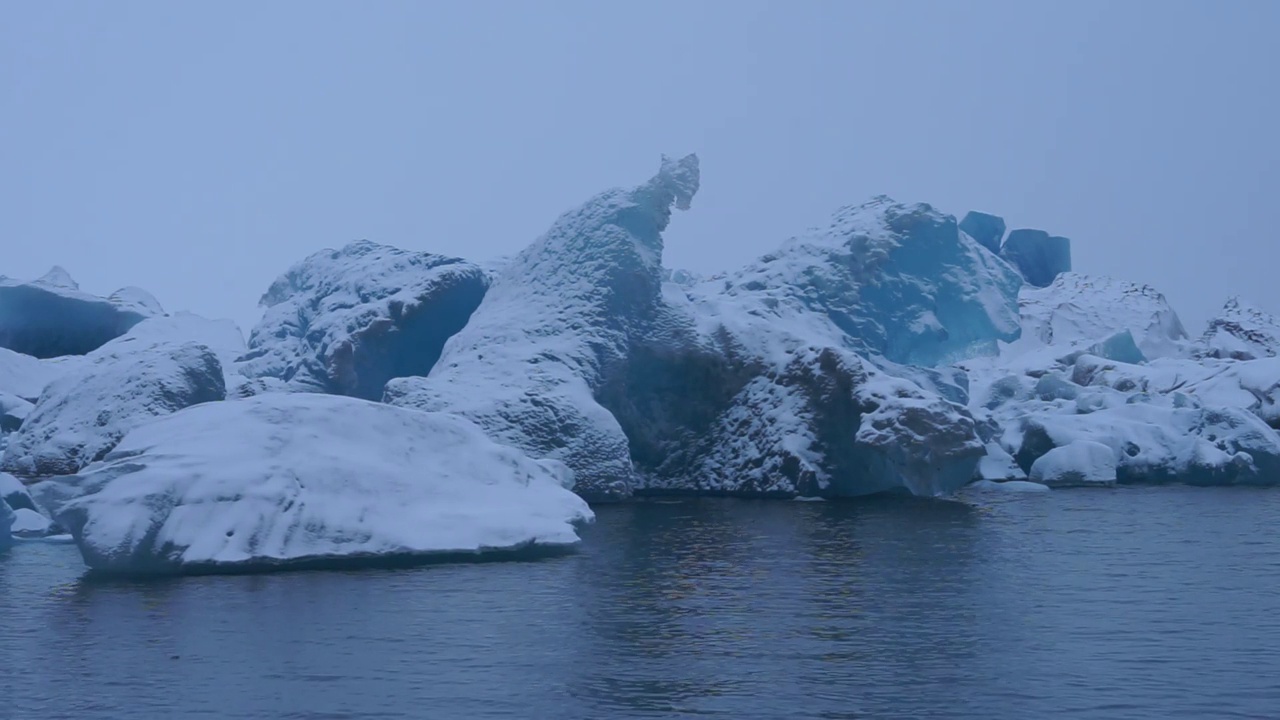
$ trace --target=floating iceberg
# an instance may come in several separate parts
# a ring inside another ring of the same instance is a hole
[[[153,297],[136,288],[126,288],[107,298],[102,298],[79,291],[78,286],[62,268],[56,267],[37,281],[26,282],[0,277],[0,347],[41,359],[70,355],[83,355],[122,335],[143,320],[163,312]]]
[[[240,401],[202,404],[155,420],[133,430],[106,459],[74,476],[42,482],[42,498],[57,498],[56,518],[73,534],[87,565],[94,569],[132,574],[268,568],[328,561],[365,561],[388,557],[461,556],[570,546],[578,540],[574,525],[594,517],[584,502],[567,489],[572,476],[560,462],[531,460],[512,448],[496,445],[475,425],[451,415],[424,413],[338,396],[276,393]]]
[[[204,344],[179,340],[174,331],[191,329],[192,319],[155,318],[140,324],[135,331],[110,342],[85,357],[75,370],[54,381],[44,391],[18,431],[10,437],[0,463],[0,470],[24,477],[37,477],[73,473],[108,453],[127,432],[144,421],[198,403],[220,400],[226,397],[224,373],[216,353]],[[216,345],[224,327],[215,324],[213,334]]]
[[[609,190],[559,218],[547,233],[502,267],[468,324],[445,344],[441,357],[427,378],[396,379],[386,385],[385,400],[393,405],[457,413],[479,424],[496,440],[516,446],[534,457],[562,460],[574,471],[578,491],[599,498],[627,496],[635,482],[627,438],[614,417],[594,398],[611,370],[627,361],[633,343],[661,311],[662,233],[670,221],[672,206],[687,208],[699,186],[698,158],[691,155],[679,160],[664,158],[659,173],[638,188]]]
[[[322,250],[299,262],[273,283],[259,303],[267,308],[262,320],[250,335],[248,355],[237,366],[237,372],[250,378],[274,378],[284,382],[289,389],[346,395],[379,400],[388,379],[427,374],[433,367],[446,340],[464,327],[486,293],[489,278],[482,268],[455,258],[420,252],[410,252],[361,240],[338,250]]]
[[[1115,455],[1110,447],[1100,443],[1084,440],[1079,440],[1054,448],[1035,460],[1028,475],[1031,481],[1051,487],[1110,486],[1116,484],[1117,476]]]

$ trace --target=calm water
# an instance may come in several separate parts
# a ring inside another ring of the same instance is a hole
[[[1280,491],[1161,488],[983,497],[975,508],[955,503],[880,501],[849,504],[696,500],[603,507],[579,554],[552,560],[359,572],[315,572],[126,583],[85,580],[73,546],[26,543],[0,558],[0,718],[629,718],[715,716],[730,718],[1171,718],[1280,717]]]

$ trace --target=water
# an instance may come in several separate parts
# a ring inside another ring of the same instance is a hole
[[[535,562],[437,566],[412,569],[189,578],[141,583],[85,580],[74,546],[24,543],[0,559],[0,718],[654,718],[658,717],[791,718],[1276,718],[1280,705],[1280,490],[1148,488],[982,497],[978,505],[898,500],[842,504],[688,499],[601,508],[579,554]]]

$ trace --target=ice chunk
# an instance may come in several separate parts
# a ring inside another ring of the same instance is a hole
[[[985,480],[978,480],[965,488],[971,490],[987,492],[1032,493],[1048,492],[1051,488],[1044,484],[1022,480],[997,481]]]
[[[1004,219],[998,216],[970,210],[959,223],[959,229],[994,254],[999,254],[1006,227]]]
[[[387,385],[385,399],[394,405],[458,413],[477,423],[499,441],[514,445],[536,457],[563,460],[574,472],[579,492],[598,499],[628,495],[635,479],[625,434],[611,413],[594,399],[608,370],[626,362],[633,344],[661,307],[663,231],[670,221],[672,206],[687,208],[699,184],[697,156],[692,155],[676,160],[664,157],[658,174],[637,188],[609,190],[559,218],[549,231],[504,266],[465,328],[448,341],[429,377],[393,380]]]
[[[10,530],[12,535],[19,537],[43,537],[49,534],[52,526],[50,520],[32,509],[23,508],[13,510],[14,519]]]
[[[731,298],[738,295],[757,296],[767,304],[756,312],[770,312],[768,304],[797,303],[810,313],[825,315],[846,334],[848,343],[897,363],[931,366],[976,354],[995,354],[998,341],[1011,342],[1021,334],[1016,296],[1022,284],[1016,272],[960,232],[953,217],[939,213],[927,204],[904,205],[882,196],[862,205],[839,209],[828,226],[788,241],[782,248],[722,281],[720,288],[710,281],[707,289]]]
[[[251,334],[248,354],[236,369],[248,378],[277,378],[296,390],[325,392],[374,399],[380,398],[386,382],[392,378],[428,374],[437,360],[445,341],[464,326],[484,296],[490,279],[482,268],[459,259],[422,252],[411,252],[362,240],[338,250],[322,250],[297,263],[273,283],[260,302],[266,309],[262,320]]]
[[[1237,297],[1228,300],[1219,316],[1212,320],[1207,329],[1196,345],[1195,352],[1198,357],[1248,360],[1280,356],[1280,320],[1270,313],[1264,311]]]
[[[11,394],[0,391],[0,434],[17,431],[33,407],[33,403]]]
[[[0,472],[0,501],[7,503],[9,507],[15,510],[24,508],[34,510],[36,506],[29,492],[24,484],[11,474]]]
[[[979,461],[974,477],[979,480],[996,481],[1006,481],[1025,480],[1027,475],[1017,464],[1012,456],[997,443],[986,443],[986,455]]]
[[[1072,270],[1071,260],[1070,241],[1065,237],[1051,236],[1042,230],[1018,229],[1010,232],[999,254],[1020,271],[1029,284],[1036,287],[1048,287],[1060,273]]]
[[[473,557],[488,553],[565,547],[578,541],[573,524],[593,518],[587,505],[567,489],[572,474],[558,461],[532,461],[514,449],[494,444],[475,425],[454,416],[419,412],[349,398],[311,394],[272,394],[235,402],[207,403],[169,415],[133,430],[105,460],[74,477],[45,481],[66,489],[55,517],[72,532],[88,566],[105,572],[152,573],[265,568],[325,561],[368,562],[391,557],[440,555]]]
[[[149,302],[139,302],[141,291],[129,292],[106,299],[81,292],[64,269],[56,267],[38,281],[26,282],[0,277],[0,347],[40,359],[71,355],[84,355],[126,332],[144,319],[162,312],[156,302],[148,295]]]
[[[73,473],[109,452],[126,432],[147,420],[193,404],[225,399],[225,380],[220,362],[213,350],[199,343],[174,341],[166,332],[151,333],[144,327],[137,336],[127,335],[106,344],[85,358],[85,365],[48,385],[18,432],[12,435],[0,463],[0,470],[27,477]]]
[[[1104,276],[1092,276],[1067,272],[1061,274],[1046,288],[1024,287],[1019,299],[1023,333],[1014,350],[1023,350],[1046,345],[1074,348],[1098,344],[1127,331],[1145,359],[1181,355],[1188,338],[1179,318],[1163,295],[1150,286],[1115,280]]]
[[[1031,481],[1052,487],[1064,487],[1114,485],[1117,479],[1115,454],[1111,448],[1100,443],[1088,441],[1075,441],[1061,447],[1054,448],[1036,460],[1032,466],[1029,475]]]

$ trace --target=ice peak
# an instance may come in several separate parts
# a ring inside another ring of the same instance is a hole
[[[700,171],[699,160],[696,154],[690,154],[678,159],[663,154],[661,158],[660,170],[656,176],[650,180],[649,186],[669,194],[668,204],[674,202],[676,208],[687,211],[690,207],[692,199],[700,187]]]
[[[60,288],[74,290],[79,290],[78,283],[75,282],[68,271],[61,266],[55,265],[46,273],[34,282],[49,287]]]

